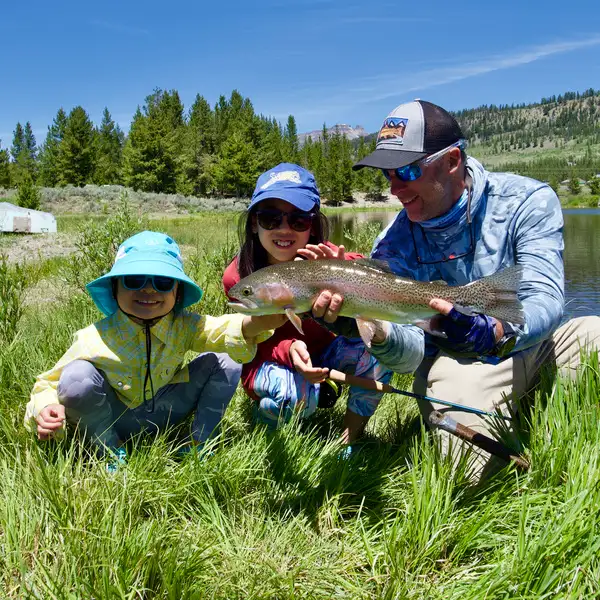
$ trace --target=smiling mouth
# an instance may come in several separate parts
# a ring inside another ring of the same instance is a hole
[[[273,240],[273,242],[277,247],[285,249],[285,248],[289,248],[291,246],[295,243],[293,240]]]
[[[160,303],[159,301],[141,300],[136,300],[135,302],[144,306],[152,306],[156,305]]]

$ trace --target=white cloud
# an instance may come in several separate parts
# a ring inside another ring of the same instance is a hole
[[[600,34],[586,39],[555,42],[524,49],[512,54],[493,55],[476,61],[466,61],[462,58],[450,65],[447,58],[440,61],[443,66],[429,68],[416,72],[405,71],[401,77],[395,78],[389,72],[369,76],[353,81],[345,81],[333,89],[329,85],[326,90],[322,87],[315,97],[315,85],[303,90],[294,91],[296,97],[305,99],[302,106],[296,110],[289,106],[288,113],[294,114],[297,119],[309,119],[317,115],[324,116],[335,115],[357,105],[405,95],[410,92],[422,91],[434,87],[467,79],[495,71],[509,69],[534,62],[550,56],[600,46]],[[306,110],[307,105],[314,107]]]

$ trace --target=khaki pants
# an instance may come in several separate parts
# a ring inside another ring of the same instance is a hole
[[[573,378],[580,361],[581,351],[600,350],[600,316],[588,316],[572,319],[557,329],[549,339],[497,364],[491,364],[472,359],[457,359],[442,353],[434,359],[424,359],[415,374],[414,392],[432,397],[450,401],[493,412],[498,409],[508,416],[516,407],[516,401],[538,383],[542,365],[555,366],[558,374]],[[497,438],[498,420],[449,409],[438,404],[419,402],[420,411],[428,424],[428,414],[433,410],[438,410],[450,416],[456,421],[488,436]],[[477,481],[489,470],[494,468],[490,455],[475,447],[469,458],[473,480]],[[451,452],[457,459],[465,450],[465,444],[453,435],[438,429],[437,434],[441,436],[442,452]]]

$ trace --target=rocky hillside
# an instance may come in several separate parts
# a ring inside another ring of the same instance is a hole
[[[367,135],[367,133],[363,127],[359,125],[353,127],[346,124],[339,124],[327,129],[327,133],[330,135],[335,133],[336,129],[349,140],[354,140]],[[315,130],[307,133],[302,133],[298,135],[299,144],[302,145],[309,136],[313,141],[321,141],[323,132],[320,130]]]

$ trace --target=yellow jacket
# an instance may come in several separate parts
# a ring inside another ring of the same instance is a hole
[[[66,365],[75,360],[87,360],[100,370],[121,401],[130,408],[138,407],[144,400],[144,379],[146,372],[146,344],[144,326],[136,323],[119,310],[112,315],[75,333],[72,345],[52,369],[38,376],[26,408],[25,426],[32,431],[34,427],[32,422],[45,406],[58,403],[57,387],[62,371]],[[155,391],[170,383],[189,382],[188,367],[183,365],[186,351],[203,352],[226,352],[238,363],[250,362],[254,358],[257,344],[269,338],[273,332],[269,331],[262,333],[250,343],[244,339],[241,329],[244,315],[236,314],[217,317],[205,316],[183,311],[177,314],[171,312],[151,328],[151,374]]]

